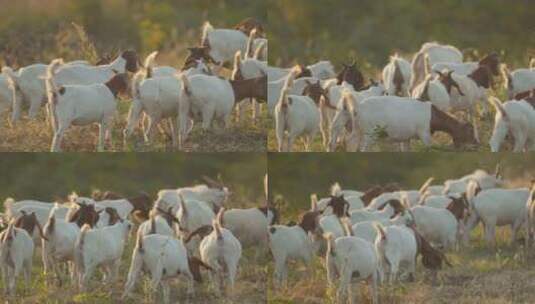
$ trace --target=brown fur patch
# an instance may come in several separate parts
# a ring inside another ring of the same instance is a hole
[[[469,75],[467,76],[470,78],[479,86],[487,89],[491,87],[492,83],[492,77],[490,69],[486,66],[480,66]]]
[[[138,71],[139,68],[138,63],[139,62],[137,54],[134,50],[127,50],[122,53],[121,56],[126,61],[125,70],[134,73]]]
[[[358,91],[362,89],[364,86],[364,78],[362,74],[358,69],[355,62],[354,62],[350,65],[343,64],[343,68],[341,72],[337,74],[337,84],[339,85],[343,83],[344,81],[350,84],[354,87],[354,89]]]
[[[300,218],[300,222],[297,224],[306,232],[315,232],[318,227],[318,225],[317,220],[321,212],[317,211],[308,211],[303,214],[302,214]]]
[[[346,216],[349,216],[348,211],[349,207],[349,203],[345,200],[344,195],[342,195],[338,197],[334,196],[330,196],[330,200],[326,206],[330,206],[333,210],[333,214],[334,214],[339,218]]]
[[[195,281],[202,284],[201,267],[206,269],[207,270],[213,271],[213,269],[208,265],[203,262],[203,261],[196,257],[192,256],[193,257],[188,257],[188,261],[189,267]]]
[[[117,74],[110,79],[105,84],[109,89],[114,96],[116,99],[118,95],[118,94],[126,92],[128,88],[128,79],[127,74],[123,73],[121,74]]]
[[[265,206],[264,207],[260,207],[256,208],[259,209],[267,218],[268,214],[268,211],[271,211],[273,215],[272,221],[268,224],[270,225],[273,225],[279,222],[279,213],[277,209],[272,207]]]
[[[394,62],[395,69],[394,72],[393,82],[395,87],[395,94],[398,96],[403,96],[402,87],[404,83],[404,79],[401,70],[397,61],[396,59]]]
[[[258,20],[251,17],[250,17],[243,20],[233,27],[233,28],[242,32],[247,36],[250,36],[251,30],[256,29],[257,30],[256,35],[262,37],[266,34],[265,33],[264,28],[262,23]]]
[[[452,137],[455,147],[459,147],[463,144],[477,144],[474,136],[473,127],[470,123],[461,123],[451,116],[432,105],[431,108],[431,119],[430,124],[431,132],[433,133],[436,131],[442,131],[448,133]]]
[[[46,240],[48,239],[44,236],[42,228],[38,221],[36,216],[34,212],[30,214],[25,213],[27,212],[21,211],[22,215],[16,219],[15,223],[15,227],[23,229],[28,232],[29,235],[33,237],[33,235],[35,228],[37,228],[40,236],[44,239]]]
[[[262,76],[264,77],[260,77],[243,80],[229,80],[235,95],[235,103],[236,103],[246,98],[257,98],[263,101],[267,101],[267,76]]]
[[[384,193],[383,187],[379,186],[376,185],[366,190],[364,194],[360,197],[363,202],[365,206],[368,206],[374,198],[378,196],[383,193]]]
[[[487,55],[479,61],[479,65],[482,66],[487,66],[494,76],[499,76],[500,74],[500,62],[499,57],[497,53],[493,52],[493,53]]]
[[[422,264],[428,269],[434,270],[438,270],[442,268],[442,263],[445,262],[447,266],[452,266],[445,255],[441,252],[434,248],[415,228],[416,227],[411,227],[414,233],[417,242],[418,250],[418,255],[422,255]]]
[[[213,229],[213,226],[209,225],[206,225],[202,226],[190,233],[184,241],[186,243],[188,243],[191,239],[197,235],[202,239],[211,233],[212,233]]]
[[[443,84],[449,94],[451,95],[451,90],[454,86],[456,88],[461,96],[465,96],[461,89],[458,83],[453,79],[451,75],[452,75],[453,71],[449,71],[445,73],[444,73],[437,71],[439,81]]]
[[[321,87],[321,83],[319,80],[315,83],[313,83],[307,80],[306,82],[307,84],[303,91],[302,95],[310,97],[318,106],[320,103],[321,97],[324,96],[325,100],[329,100],[325,90]]]
[[[464,192],[461,197],[457,198],[449,196],[452,201],[451,201],[446,208],[448,210],[455,216],[458,221],[463,220],[466,214],[466,212],[469,208],[468,203],[466,200],[466,195]]]
[[[71,214],[68,220],[70,222],[75,222],[81,228],[84,224],[88,224],[92,228],[98,222],[99,218],[99,213],[103,211],[98,212],[96,211],[94,205],[86,205],[80,204],[78,209]]]

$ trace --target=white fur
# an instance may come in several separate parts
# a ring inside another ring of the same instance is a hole
[[[403,79],[403,83],[401,89],[402,91],[400,96],[408,96],[408,92],[410,83],[411,75],[411,65],[408,61],[401,57],[400,58],[397,54],[390,57],[390,61],[383,69],[382,74],[383,80],[385,87],[386,93],[389,95],[396,96],[396,87],[394,83],[394,77],[396,69],[399,68]]]
[[[56,81],[57,77],[55,70],[62,61],[57,59],[51,63],[47,72],[46,83],[49,99],[55,94],[55,101],[50,101],[50,110],[53,120],[54,131],[55,131],[51,147],[51,152],[56,152],[60,151],[61,142],[65,132],[70,125],[80,126],[95,123],[99,123],[99,135],[98,150],[103,152],[104,146],[104,137],[111,139],[111,127],[116,111],[117,102],[114,95],[107,86],[101,83],[97,83],[89,85],[67,85],[63,86],[65,93],[60,95]]]
[[[508,134],[512,136],[514,140],[513,152],[531,151],[535,151],[535,110],[533,106],[524,100],[514,100],[508,101],[502,104],[499,100],[493,97],[489,97],[491,102],[495,108],[496,112],[493,132],[489,143],[492,152],[499,152],[501,146],[505,138]]]
[[[180,274],[185,276],[187,280],[187,293],[191,295],[194,291],[194,285],[193,276],[189,268],[187,251],[182,241],[170,236],[155,234],[151,234],[143,237],[139,239],[133,251],[132,260],[125,285],[123,294],[123,298],[130,296],[138,278],[144,271],[149,273],[151,278],[151,286],[155,291],[161,284],[163,292],[163,303],[170,303],[170,290],[169,281],[173,280]]]
[[[129,221],[122,221],[114,225],[101,228],[91,229],[88,225],[84,225],[76,242],[75,249],[75,261],[78,272],[78,282],[81,290],[86,290],[91,277],[98,266],[105,266],[106,273],[105,282],[112,283],[117,278],[123,252],[128,237],[129,231],[132,225]]]
[[[411,65],[412,69],[411,86],[410,84],[411,90],[424,80],[425,76],[425,55],[428,55],[430,67],[431,66],[438,62],[446,62],[459,63],[463,62],[463,56],[461,52],[456,47],[449,45],[442,45],[435,42],[427,42],[429,43],[424,43],[418,53],[414,55]]]
[[[11,223],[7,229],[0,233],[0,260],[0,264],[5,292],[14,295],[16,286],[16,280],[22,270],[25,278],[25,284],[26,288],[30,288],[31,281],[32,261],[34,249],[34,244],[31,238],[25,230],[16,228]],[[11,240],[5,240],[8,236]]]

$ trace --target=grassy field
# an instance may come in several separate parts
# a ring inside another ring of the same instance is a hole
[[[143,303],[161,302],[161,290],[155,295],[151,290],[148,276],[140,277],[133,293],[133,297],[123,302],[120,301],[130,264],[132,252],[135,241],[133,231],[125,249],[118,279],[115,283],[111,285],[102,283],[100,276],[97,271],[90,284],[89,292],[79,293],[76,285],[69,281],[60,287],[53,283],[51,274],[48,279],[43,275],[40,248],[36,249],[33,266],[31,286],[25,290],[22,277],[18,282],[16,296],[10,298],[0,293],[0,301],[9,303]],[[203,284],[195,284],[195,295],[188,299],[186,295],[186,285],[183,277],[179,277],[171,284],[171,302],[206,303],[234,303],[238,301],[242,303],[263,303],[267,302],[266,293],[266,281],[268,270],[266,256],[254,261],[255,252],[252,248],[243,251],[239,266],[235,289],[231,292],[229,288],[224,296],[216,297],[204,271]],[[229,202],[228,207],[251,207],[253,203],[237,200]],[[0,290],[3,290],[3,282],[0,282]]]
[[[257,123],[253,124],[250,111],[251,107],[247,107],[247,115],[238,122],[233,119],[230,129],[219,129],[215,127],[206,132],[202,131],[199,120],[195,122],[195,127],[182,150],[188,152],[261,152],[266,151],[267,115],[266,110],[262,111]],[[37,119],[31,120],[25,115],[22,120],[13,126],[8,121],[8,114],[2,116],[0,127],[0,152],[16,151],[21,152],[38,152],[49,151],[53,135],[51,128],[45,123],[45,112],[43,108]],[[157,131],[154,142],[148,145],[144,143],[142,133],[139,127],[135,130],[134,136],[123,146],[123,130],[125,126],[130,105],[130,100],[123,100],[118,103],[118,113],[112,129],[113,145],[107,143],[106,151],[121,152],[150,152],[173,151],[169,129],[163,134]],[[77,152],[96,151],[96,145],[98,138],[98,126],[94,125],[69,128],[64,137],[63,144],[63,150],[67,152]]]
[[[497,304],[514,303],[535,303],[535,282],[531,279],[535,273],[534,259],[535,255],[532,250],[526,256],[521,239],[513,246],[509,245],[510,231],[508,226],[497,229],[497,239],[498,247],[497,251],[490,249],[483,240],[482,229],[480,224],[472,233],[470,244],[459,251],[449,250],[447,255],[453,266],[439,271],[437,280],[433,281],[431,274],[419,262],[417,266],[416,279],[414,283],[403,279],[399,282],[391,285],[384,285],[380,287],[379,296],[380,303],[493,303]],[[268,302],[273,304],[294,303],[335,303],[335,297],[336,289],[328,286],[323,256],[316,256],[313,261],[311,269],[306,268],[302,262],[289,262],[288,285],[282,288],[273,288],[272,276],[269,279]],[[282,223],[297,219],[299,213],[309,208],[309,202],[297,203],[301,210],[295,211],[296,204],[282,210]],[[354,287],[357,292],[358,303],[372,303],[365,284],[355,283]],[[511,187],[519,187],[529,185],[529,180],[517,179]],[[270,265],[270,275],[274,267]]]

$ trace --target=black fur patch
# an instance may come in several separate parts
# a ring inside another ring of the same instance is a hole
[[[269,231],[270,231],[271,234],[274,234],[276,230],[276,228],[274,227],[270,227]]]
[[[61,86],[63,87],[60,87],[58,91],[60,94],[60,95],[64,95],[64,94],[66,91],[65,87]]]

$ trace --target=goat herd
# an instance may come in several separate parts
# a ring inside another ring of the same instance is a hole
[[[267,237],[267,227],[276,220],[276,212],[268,205],[257,208],[225,210],[223,206],[231,192],[220,182],[205,178],[209,187],[205,184],[175,189],[160,190],[153,206],[150,196],[144,193],[132,198],[122,198],[112,192],[105,192],[90,198],[71,194],[68,203],[50,203],[33,200],[14,201],[11,197],[4,202],[5,212],[2,218],[9,223],[0,234],[0,258],[5,290],[13,296],[17,279],[22,271],[29,288],[34,248],[41,246],[44,273],[61,285],[68,278],[83,291],[87,291],[91,279],[97,269],[102,269],[105,284],[113,283],[118,277],[119,268],[134,219],[139,222],[130,267],[124,288],[123,298],[131,296],[143,270],[151,276],[151,286],[155,289],[162,287],[164,301],[168,304],[170,297],[169,281],[181,275],[187,283],[187,295],[194,293],[194,282],[201,283],[201,271],[207,271],[217,296],[225,292],[226,281],[233,288],[243,248],[265,249]]]
[[[305,150],[309,151],[317,133],[321,131],[323,146],[326,151],[334,151],[340,143],[348,151],[368,151],[373,143],[380,138],[400,144],[400,151],[406,151],[412,139],[420,139],[425,146],[431,146],[433,132],[440,131],[450,135],[456,148],[466,144],[480,145],[477,104],[482,105],[482,116],[489,113],[488,102],[496,108],[494,129],[489,144],[493,152],[498,152],[508,135],[513,142],[513,150],[517,152],[535,149],[535,57],[531,60],[529,68],[523,68],[510,72],[504,63],[502,69],[509,101],[502,103],[495,97],[487,95],[494,84],[493,77],[500,76],[500,60],[496,53],[489,54],[477,62],[463,62],[463,55],[457,48],[432,42],[424,44],[414,56],[411,63],[397,54],[392,56],[382,72],[382,82],[377,82],[372,79],[367,83],[355,63],[346,66],[336,75],[330,61],[322,61],[310,66],[299,65],[292,69],[282,69],[276,68],[268,70],[268,107],[274,111],[278,151],[291,151],[296,139],[303,138]],[[450,113],[465,112],[471,122],[463,122]],[[245,61],[254,63],[254,59],[244,60],[242,70],[253,69],[254,65],[245,65]]]
[[[275,263],[273,284],[285,286],[287,282],[288,273],[287,260],[299,260],[306,263],[308,275],[313,275],[312,265],[314,254],[323,253],[329,286],[336,287],[337,302],[344,303],[347,295],[353,304],[352,282],[366,281],[371,289],[369,293],[373,303],[378,303],[378,285],[382,283],[392,284],[400,279],[400,266],[404,272],[404,277],[413,282],[419,255],[424,267],[431,271],[434,280],[443,263],[453,267],[445,254],[448,250],[460,251],[470,245],[470,235],[479,222],[483,224],[485,238],[491,246],[495,246],[496,226],[510,226],[512,231],[511,242],[515,243],[517,233],[524,224],[526,228],[526,249],[533,237],[535,218],[535,181],[530,188],[502,188],[506,182],[498,172],[490,174],[483,170],[476,170],[471,174],[455,179],[447,180],[441,185],[432,185],[432,177],[418,190],[401,191],[396,183],[380,186],[375,186],[363,192],[341,188],[338,184],[333,185],[330,196],[318,200],[315,194],[311,196],[312,208],[301,215],[297,223],[286,225],[273,225],[269,227],[269,244]]]
[[[515,152],[535,149],[535,57],[530,63],[530,67],[509,71],[495,52],[476,62],[463,62],[463,54],[453,46],[426,42],[410,62],[396,54],[384,68],[380,83],[370,79],[369,83],[355,64],[347,65],[336,75],[331,61],[321,61],[308,66],[298,65],[293,68],[281,68],[267,65],[267,42],[263,26],[250,17],[232,29],[215,29],[207,21],[203,28],[200,46],[189,48],[190,53],[180,71],[170,66],[155,66],[156,52],[150,54],[142,65],[135,51],[127,50],[108,64],[93,66],[82,60],[67,62],[57,58],[49,64],[32,64],[15,71],[5,66],[0,81],[0,112],[13,108],[11,122],[20,119],[23,104],[29,106],[29,118],[35,118],[42,106],[46,104],[48,120],[54,133],[50,150],[59,152],[65,131],[71,126],[100,124],[98,150],[103,150],[106,138],[111,142],[111,128],[116,115],[118,94],[130,92],[132,99],[123,136],[125,144],[143,116],[148,119],[148,126],[141,121],[145,143],[151,143],[156,129],[168,120],[173,147],[181,149],[192,129],[195,120],[202,120],[202,130],[208,130],[216,119],[226,128],[230,126],[232,112],[236,106],[238,119],[244,114],[241,101],[251,99],[253,122],[260,116],[260,103],[267,101],[268,112],[273,114],[278,151],[291,151],[296,139],[302,137],[308,152],[317,134],[321,131],[323,147],[326,151],[335,151],[340,144],[346,151],[368,151],[373,143],[382,138],[399,144],[401,151],[408,150],[411,139],[420,139],[425,146],[432,145],[432,136],[437,130],[449,134],[455,147],[481,144],[478,119],[490,113],[488,105],[492,104],[496,110],[494,128],[489,143],[492,152],[497,152],[509,136]],[[489,92],[500,73],[500,64],[509,101],[502,103]],[[230,79],[219,78],[224,65],[234,62]],[[468,122],[452,115],[457,112],[465,112]],[[127,72],[135,73],[130,82]],[[478,114],[478,104],[483,110]]]
[[[267,60],[267,39],[263,38],[264,33],[262,25],[250,18],[240,23],[233,29],[215,29],[207,22],[204,27],[200,46],[187,49],[190,53],[180,71],[170,66],[154,66],[157,52],[150,54],[142,67],[136,51],[131,50],[125,51],[108,64],[94,66],[83,60],[65,62],[61,59],[55,59],[49,65],[39,63],[23,67],[15,72],[9,67],[3,67],[0,79],[0,113],[12,107],[11,121],[16,122],[20,118],[23,105],[29,106],[29,119],[35,119],[42,105],[46,105],[47,118],[54,133],[50,151],[59,151],[65,132],[69,127],[95,124],[99,125],[98,151],[103,151],[106,140],[112,141],[111,127],[117,111],[117,98],[119,94],[130,92],[133,98],[127,120],[127,126],[123,132],[125,142],[132,134],[143,112],[148,119],[148,126],[143,125],[145,142],[150,143],[156,128],[163,121],[169,121],[174,148],[184,142],[193,127],[193,121],[200,117],[204,131],[210,127],[214,119],[223,122],[225,127],[229,126],[231,113],[236,103],[247,98],[266,100],[266,75],[261,73],[247,79],[235,77],[230,80],[219,77],[223,65],[234,59],[235,54],[244,54],[246,58],[252,57],[259,60]],[[130,82],[127,73],[135,73]]]

